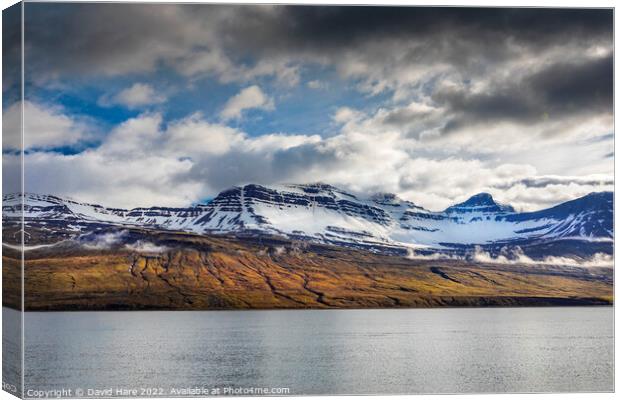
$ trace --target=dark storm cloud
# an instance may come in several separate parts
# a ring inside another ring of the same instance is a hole
[[[433,39],[448,38],[471,43],[471,48],[483,52],[496,52],[503,47],[507,40],[535,48],[558,45],[559,41],[611,39],[613,16],[610,10],[473,8],[385,7],[354,7],[290,6],[279,8],[277,13],[267,15],[267,20],[274,24],[264,24],[265,20],[258,18],[245,29],[238,26],[233,27],[243,32],[241,36],[252,49],[268,47],[339,49],[377,39],[428,39],[439,48],[450,44],[437,42],[433,43]],[[451,53],[453,57],[458,58],[459,54]]]
[[[609,55],[604,57],[590,59],[581,63],[561,63],[553,64],[518,81],[498,84],[485,93],[472,93],[463,88],[440,90],[433,95],[433,99],[440,104],[446,106],[456,116],[447,123],[444,132],[450,132],[467,125],[509,120],[525,123],[540,122],[550,118],[558,119],[563,117],[587,114],[611,114],[613,110],[613,57]]]
[[[212,46],[205,32],[215,33],[214,38],[222,47],[236,52],[236,57],[245,57],[249,53],[259,58],[271,54],[287,55],[305,53],[320,58],[337,56],[341,51],[362,50],[368,42],[395,41],[413,41],[422,45],[402,57],[409,62],[429,62],[436,60],[457,64],[472,63],[509,57],[516,47],[522,50],[535,52],[547,47],[577,43],[611,42],[613,18],[612,10],[435,8],[413,7],[258,6],[132,4],[56,4],[28,3],[27,8],[26,34],[34,64],[51,68],[56,72],[79,71],[129,72],[148,68],[182,55],[182,51]]]
[[[162,68],[189,76],[211,76],[240,81],[268,75],[278,77],[277,62],[299,66],[315,63],[334,67],[344,79],[356,79],[360,91],[374,93],[424,87],[423,91],[433,99],[443,115],[417,115],[413,112],[389,115],[385,122],[393,126],[428,120],[429,127],[441,119],[444,132],[454,132],[465,126],[503,121],[531,124],[573,116],[610,114],[612,105],[613,69],[612,47],[613,13],[612,9],[475,8],[299,6],[176,4],[80,4],[28,3],[26,7],[26,25],[28,80],[91,78],[103,75],[123,75],[152,72]],[[536,67],[527,64],[517,77],[498,75],[498,71],[524,60],[536,61]],[[259,62],[275,64],[259,73],[246,73]],[[462,84],[444,87],[439,84],[449,79],[460,79]],[[606,56],[595,57],[589,52],[599,48]],[[246,69],[233,69],[242,64]]]
[[[19,3],[2,11],[3,25],[2,52],[2,62],[3,68],[2,79],[4,107],[7,107],[15,101],[19,99],[21,90],[20,86],[21,68],[21,4]]]
[[[610,112],[613,99],[613,57],[609,56],[580,64],[567,64],[563,63],[554,65],[528,78],[526,83],[545,104],[550,106],[549,112],[579,112],[583,110],[595,109]]]
[[[469,122],[475,122],[475,120],[492,121],[499,119],[527,119],[541,116],[540,108],[535,103],[534,99],[529,98],[530,93],[522,89],[518,84],[513,87],[500,89],[496,92],[482,93],[471,93],[463,89],[441,90],[437,92],[433,95],[433,99],[441,105],[447,105],[452,112],[463,113],[467,118]],[[456,124],[458,120],[454,120],[451,126]]]
[[[127,73],[144,71],[153,67],[159,62],[174,54],[174,49],[182,45],[186,41],[191,44],[191,35],[184,23],[184,7],[172,6],[161,4],[82,4],[28,3],[26,7],[25,33],[27,50],[33,79],[39,73],[45,72],[54,76],[68,74],[77,72],[96,75],[102,73]],[[186,22],[190,22],[190,15]]]

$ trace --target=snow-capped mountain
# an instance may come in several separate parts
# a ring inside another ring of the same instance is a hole
[[[50,195],[43,195],[27,193],[24,199],[24,221],[51,220],[61,220],[69,223],[94,222],[128,225],[155,226],[172,229],[182,229],[185,224],[191,221],[203,213],[204,206],[185,208],[173,208],[161,207],[139,208],[128,210],[104,207],[99,205],[83,203]],[[3,218],[16,218],[20,217],[21,197],[18,193],[3,196]]]
[[[109,208],[48,195],[26,194],[24,198],[24,217],[27,228],[33,226],[51,233],[59,229],[79,235],[90,231],[96,226],[135,226],[207,234],[260,234],[279,235],[318,242],[376,249],[389,248],[449,249],[454,247],[530,241],[578,240],[582,242],[613,243],[613,192],[593,193],[548,209],[534,212],[518,213],[510,206],[497,203],[488,193],[478,194],[441,212],[432,212],[391,194],[382,193],[366,198],[359,198],[333,186],[322,184],[282,185],[275,186],[247,185],[223,191],[208,204],[187,208],[150,207],[128,210]],[[19,219],[22,199],[20,195],[4,195],[3,200],[3,220],[7,221]]]
[[[516,211],[510,206],[497,203],[489,193],[480,193],[473,196],[464,202],[448,207],[444,212],[448,214],[471,213],[477,212],[480,213],[491,213],[512,212]]]

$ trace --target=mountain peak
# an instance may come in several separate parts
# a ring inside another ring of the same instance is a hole
[[[285,188],[303,192],[304,194],[311,195],[326,195],[334,197],[344,197],[354,199],[358,198],[354,195],[349,193],[342,189],[332,185],[326,183],[320,182],[313,182],[315,183],[297,184],[290,184],[284,185]]]
[[[329,184],[321,182],[312,182],[314,183],[298,184],[291,184],[285,185],[288,187],[300,189],[311,192],[320,191],[341,191],[341,189]]]
[[[393,193],[382,192],[378,192],[370,196],[369,200],[380,206],[398,207],[402,207],[422,209],[422,207],[417,206],[412,202],[404,200],[397,195]]]
[[[494,202],[494,200],[491,194],[486,192],[481,192],[470,197],[469,200],[478,200],[486,202]]]
[[[504,205],[499,203],[494,200],[491,194],[484,192],[473,195],[465,201],[449,207],[444,211],[448,213],[477,212],[499,213],[497,212],[514,212],[515,210],[509,205]]]

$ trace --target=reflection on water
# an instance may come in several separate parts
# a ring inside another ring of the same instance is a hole
[[[613,309],[609,307],[593,308],[406,309],[394,310],[272,311],[190,312],[82,312],[26,313],[26,388],[39,390],[65,387],[96,388],[125,388],[162,387],[168,394],[169,388],[206,387],[288,387],[291,394],[430,393],[590,391],[613,391]]]

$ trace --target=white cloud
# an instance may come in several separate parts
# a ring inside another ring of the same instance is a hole
[[[27,191],[67,196],[89,202],[124,208],[159,205],[174,206],[184,206],[213,195],[235,183],[229,180],[225,183],[217,183],[217,177],[242,176],[249,180],[254,175],[258,181],[270,174],[269,164],[274,153],[294,147],[319,141],[319,136],[272,134],[256,138],[248,137],[245,133],[223,125],[211,124],[197,114],[169,123],[164,130],[161,114],[145,113],[120,124],[111,131],[100,146],[72,155],[41,151],[27,154],[25,176]],[[3,163],[4,171],[15,171],[19,164],[19,156],[4,155]]]
[[[334,116],[341,129],[330,136],[275,133],[253,137],[238,129],[207,121],[200,112],[165,124],[159,113],[144,113],[113,128],[100,146],[74,155],[38,152],[27,155],[27,191],[70,196],[85,201],[120,207],[149,206],[153,205],[184,206],[211,196],[234,185],[249,183],[270,184],[286,182],[326,182],[357,193],[391,192],[433,210],[441,210],[478,192],[490,192],[497,200],[525,210],[539,209],[581,196],[593,191],[613,190],[613,174],[583,175],[552,175],[529,163],[501,158],[507,151],[487,152],[481,156],[464,150],[457,157],[459,146],[476,146],[472,141],[442,143],[419,138],[411,133],[417,120],[438,112],[425,104],[412,103],[404,107],[379,110],[371,116],[350,108],[339,109]],[[512,140],[518,146],[528,139],[515,136]],[[11,168],[10,157],[5,157],[5,168]],[[57,176],[67,177],[58,181]]]
[[[489,191],[493,193],[497,193],[497,197],[509,203],[519,210],[536,210],[556,205],[559,203],[575,199],[593,192],[608,191],[614,191],[614,183],[613,174],[608,175],[600,174],[587,177],[564,177],[566,180],[560,180],[554,183],[543,186],[531,186],[520,182],[508,183],[508,187],[503,187],[499,189],[490,189]],[[532,176],[533,180],[542,180],[546,176]]]
[[[203,119],[202,114],[193,114],[186,118],[174,122],[169,125],[166,133],[166,149],[176,154],[187,156],[201,156],[223,154],[238,146],[244,145],[246,138],[245,134],[233,128],[223,125],[209,123]]]
[[[332,116],[333,121],[340,124],[345,124],[355,122],[357,122],[366,116],[362,113],[349,107],[339,107],[336,111]]]
[[[80,242],[83,247],[90,249],[96,249],[98,250],[109,249],[113,246],[118,244],[128,235],[128,231],[123,230],[116,232],[110,232],[101,234],[87,235],[80,238]]]
[[[483,263],[510,264],[545,265],[577,266],[575,267],[613,267],[614,263],[612,255],[601,253],[596,253],[588,259],[579,259],[567,257],[552,256],[548,256],[541,260],[535,260],[525,254],[521,248],[517,246],[505,255],[501,254],[495,257],[486,252],[479,247],[476,247],[473,257],[475,261]]]
[[[147,241],[138,240],[137,242],[125,245],[126,248],[133,251],[141,253],[161,253],[165,252],[169,250],[169,248],[165,246],[161,246]]]
[[[114,95],[110,96],[102,96],[99,100],[99,104],[104,106],[117,105],[122,105],[130,109],[142,108],[142,107],[151,105],[160,104],[166,101],[166,97],[155,90],[151,85],[143,83],[136,83],[131,86],[122,90]]]
[[[416,253],[413,248],[409,248],[405,258],[417,260],[467,260],[471,259],[477,262],[482,263],[522,265],[546,265],[563,266],[586,267],[613,267],[613,256],[602,253],[596,253],[588,258],[578,258],[554,256],[548,256],[543,259],[533,259],[525,254],[523,250],[518,246],[510,248],[506,247],[502,249],[501,254],[494,256],[483,250],[480,246],[476,246],[473,252],[461,256],[453,254],[437,253],[426,254]]]
[[[162,122],[162,116],[157,113],[144,113],[137,117],[124,121],[113,129],[102,144],[97,150],[99,153],[117,157],[130,157],[135,158],[154,154],[155,147],[159,141],[163,140],[163,136],[159,128]]]
[[[491,192],[498,200],[511,203],[519,209],[532,210],[554,205],[596,191],[613,190],[613,164],[604,156],[612,150],[610,135],[600,133],[611,132],[614,126],[607,117],[599,117],[577,120],[560,134],[548,134],[557,128],[554,120],[536,127],[505,123],[494,127],[487,127],[482,135],[479,129],[466,127],[458,133],[443,135],[438,133],[445,121],[445,111],[421,99],[407,104],[381,108],[369,115],[345,106],[337,110],[332,119],[341,125],[341,133],[332,139],[343,141],[338,150],[339,155],[348,154],[343,166],[328,174],[331,180],[363,191],[374,189],[396,193],[421,205],[439,210],[479,192]],[[518,182],[524,178],[536,179],[549,175],[566,176],[566,180],[547,187],[528,187]],[[575,148],[579,148],[579,161],[574,160]],[[342,151],[348,146],[353,147],[347,154]],[[534,139],[537,146],[531,147]]]
[[[47,153],[39,152],[26,155],[25,163],[29,166],[24,170],[25,178],[25,190],[29,192],[54,194],[62,196],[67,196],[87,202],[125,208],[156,205],[185,206],[201,198],[203,191],[203,183],[180,178],[191,169],[192,163],[188,160],[182,160],[159,155],[140,155],[134,158],[124,157],[115,158],[97,151],[87,151],[74,155],[64,155],[57,153]]]
[[[77,144],[81,140],[87,138],[89,132],[89,128],[86,123],[70,116],[66,115],[60,107],[49,106],[26,100],[23,107],[24,129],[24,149],[47,149]],[[20,132],[22,112],[21,107],[21,102],[15,102],[3,112],[3,150],[16,150],[21,148],[21,136]]]
[[[253,109],[274,110],[274,101],[266,95],[257,85],[253,85],[242,90],[237,94],[228,100],[220,114],[220,115],[224,120],[237,119],[241,117],[244,110]]]

